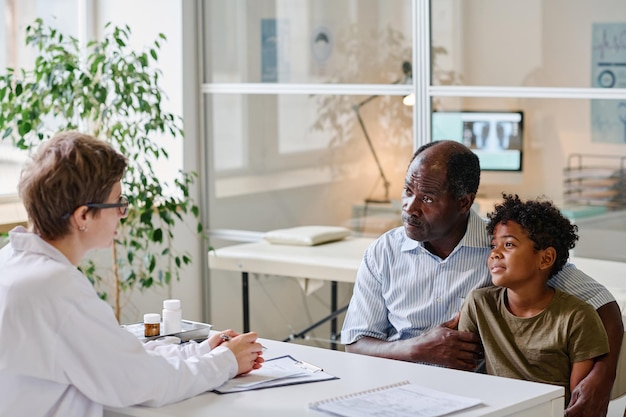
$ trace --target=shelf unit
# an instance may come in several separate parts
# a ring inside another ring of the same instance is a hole
[[[573,204],[595,206],[603,206],[609,209],[617,209],[626,207],[626,156],[580,154],[576,153],[568,156],[568,164],[564,171],[564,199],[566,203]]]

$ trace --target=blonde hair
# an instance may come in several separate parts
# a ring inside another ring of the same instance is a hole
[[[41,144],[37,151],[22,171],[18,187],[19,194],[25,207],[34,232],[46,239],[54,240],[69,234],[69,215],[82,205],[106,201],[114,185],[122,179],[127,163],[126,158],[104,141],[89,135],[73,131],[59,133],[49,140]]]

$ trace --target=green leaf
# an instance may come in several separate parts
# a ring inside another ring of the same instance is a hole
[[[151,274],[153,272],[156,265],[156,257],[155,257],[151,254],[148,256],[149,260],[148,270]]]
[[[4,132],[2,136],[2,138],[3,140],[10,136],[13,130],[13,128],[12,127],[8,127]]]
[[[155,242],[161,243],[163,240],[163,233],[161,229],[159,228],[154,230],[152,236],[152,240]]]
[[[19,121],[18,124],[18,132],[20,136],[24,136],[32,130],[32,126],[30,122],[26,121]]]
[[[27,150],[29,148],[24,138],[20,138],[16,143],[16,147],[19,149],[23,150]]]

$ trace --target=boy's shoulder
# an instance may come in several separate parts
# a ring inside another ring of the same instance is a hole
[[[563,291],[555,288],[555,301],[571,309],[582,310],[586,310],[588,309],[596,311],[591,305],[584,301],[573,295]]]
[[[485,302],[496,301],[500,298],[501,292],[507,288],[491,285],[489,286],[475,289],[468,294],[467,299],[471,302],[477,303],[481,303],[481,304]]]
[[[479,297],[483,297],[498,294],[503,290],[505,289],[504,287],[494,286],[495,285],[491,285],[489,286],[475,289],[469,294],[471,295],[478,298]]]

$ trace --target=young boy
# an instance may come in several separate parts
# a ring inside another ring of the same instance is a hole
[[[487,231],[492,236],[491,249],[488,264],[494,286],[475,290],[467,298],[461,312],[459,330],[480,334],[484,349],[487,374],[560,385],[565,388],[565,405],[569,402],[571,391],[591,371],[595,358],[609,352],[608,339],[602,323],[593,307],[575,297],[549,287],[547,281],[563,267],[578,237],[576,226],[571,224],[551,202],[538,200],[522,202],[517,195],[503,195],[504,202],[496,205],[494,212],[488,215]]]

